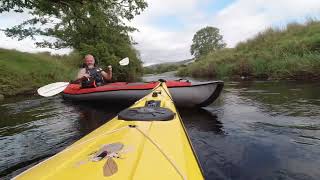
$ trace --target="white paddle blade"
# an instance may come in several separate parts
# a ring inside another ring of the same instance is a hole
[[[119,62],[119,63],[121,66],[125,66],[129,64],[129,58],[127,57],[125,58],[120,61]]]
[[[53,96],[63,91],[69,84],[68,82],[58,82],[50,84],[49,84],[38,89],[37,91],[40,96],[48,97]]]

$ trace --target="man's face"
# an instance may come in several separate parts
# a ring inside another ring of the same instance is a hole
[[[93,56],[89,55],[85,57],[85,64],[88,65],[94,65],[95,61]]]

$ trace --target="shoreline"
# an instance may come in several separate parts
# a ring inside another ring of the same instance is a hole
[[[305,76],[305,75],[293,77],[289,78],[290,77],[281,78],[283,77],[274,77],[262,76],[264,77],[258,76],[246,76],[234,75],[230,77],[228,76],[217,78],[219,77],[205,76],[178,76],[177,74],[177,77],[189,78],[211,80],[218,80],[216,79],[227,81],[286,81],[311,82],[318,81],[320,80],[320,76]]]
[[[17,93],[3,94],[0,93],[0,102],[4,100],[9,98],[13,98],[17,96],[40,96],[37,93],[37,89],[31,88],[33,89],[21,90],[23,91],[15,90],[18,91]]]
[[[245,76],[247,77],[241,76],[235,76],[231,77],[220,78],[208,77],[189,77],[191,78],[205,80],[213,80],[220,79],[226,81],[244,81],[248,82],[252,81],[287,81],[306,82],[317,82],[319,79],[320,81],[320,76],[318,77],[314,77],[312,78],[308,77],[300,78],[302,77],[296,78],[260,78],[252,76]],[[15,96],[38,96],[37,92],[37,88],[28,88],[24,90],[14,90],[12,91],[17,91],[16,93],[6,94],[1,94],[0,92],[0,101],[3,100],[7,98],[11,98]]]

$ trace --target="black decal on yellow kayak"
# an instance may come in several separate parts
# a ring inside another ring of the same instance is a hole
[[[91,160],[95,162],[98,161],[102,160],[103,159],[108,156],[109,157],[113,157],[115,153],[116,154],[121,150],[123,149],[124,145],[121,143],[117,142],[115,143],[107,144],[102,146],[99,151],[98,150],[91,159]]]

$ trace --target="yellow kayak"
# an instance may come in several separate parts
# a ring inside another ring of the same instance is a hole
[[[200,166],[180,117],[174,105],[170,94],[164,81],[152,90],[152,92],[127,109],[120,112],[116,117],[56,155],[38,164],[15,177],[14,179],[28,179],[32,180],[39,179],[75,179],[79,180],[84,179],[126,179],[149,180],[189,179],[193,180],[200,179],[204,179]]]

